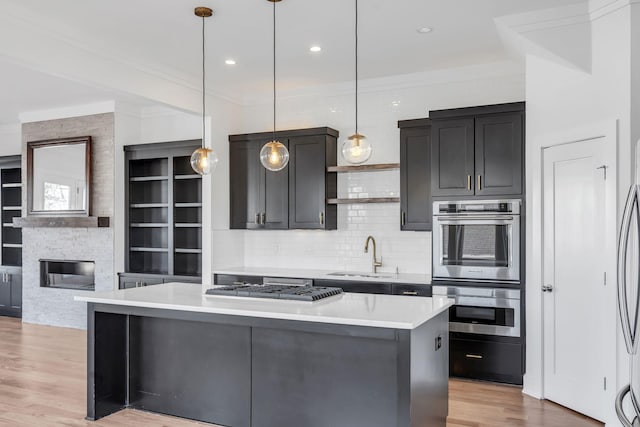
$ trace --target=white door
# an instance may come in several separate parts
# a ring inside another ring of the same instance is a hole
[[[609,301],[607,291],[614,285],[604,286],[607,257],[605,253],[605,179],[606,169],[598,168],[605,163],[605,141],[599,138],[544,149],[543,234],[543,295],[544,375],[544,397],[591,417],[604,421],[607,417],[607,394],[605,390],[608,354],[616,349],[609,346],[610,339],[607,335],[607,321],[603,317],[605,301]]]

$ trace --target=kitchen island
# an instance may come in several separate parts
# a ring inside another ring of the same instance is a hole
[[[74,299],[88,302],[87,419],[95,420],[128,407],[235,427],[310,426],[391,427],[445,426],[448,409],[448,308],[454,301],[444,297],[424,298],[348,293],[313,302],[308,302],[205,296],[201,284],[171,283],[161,285],[80,296]]]

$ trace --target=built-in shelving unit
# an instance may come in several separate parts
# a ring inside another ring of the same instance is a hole
[[[128,177],[127,212],[128,229],[126,246],[127,256],[127,272],[162,275],[201,276],[202,269],[202,178],[190,167],[190,155],[194,149],[199,147],[199,141],[186,141],[173,143],[149,144],[125,147]]]
[[[2,183],[0,197],[2,209],[2,230],[1,234],[2,250],[2,265],[11,266],[22,266],[22,233],[20,228],[14,227],[13,218],[20,217],[22,210],[22,196],[21,169],[17,167],[15,168],[4,168],[0,170],[0,182]]]

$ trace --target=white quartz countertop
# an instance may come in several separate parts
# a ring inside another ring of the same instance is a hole
[[[453,300],[443,296],[423,297],[346,293],[315,302],[307,302],[236,297],[205,296],[202,284],[168,283],[159,285],[75,296],[74,300],[103,304],[173,310],[253,317],[261,318],[373,327],[400,329],[414,329],[446,310],[453,304]]]
[[[305,269],[291,269],[260,267],[233,267],[229,268],[214,269],[214,274],[242,275],[251,275],[278,278],[295,278],[308,279],[339,280],[384,283],[401,283],[423,285],[431,285],[431,276],[420,274],[409,274],[403,273],[399,274],[382,272],[376,273],[340,271]]]

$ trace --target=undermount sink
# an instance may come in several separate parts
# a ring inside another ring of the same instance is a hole
[[[392,278],[393,276],[389,274],[373,273],[348,272],[333,272],[326,275],[333,276],[345,277],[376,278]]]

